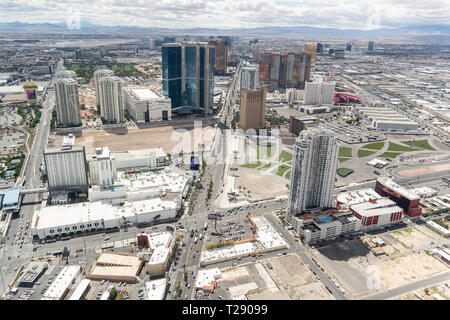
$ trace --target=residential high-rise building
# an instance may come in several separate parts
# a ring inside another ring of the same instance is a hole
[[[335,89],[335,82],[307,82],[305,86],[304,99],[304,105],[316,105],[329,104],[333,104],[334,95]]]
[[[149,39],[149,48],[150,50],[154,50],[156,48],[155,43],[155,39]]]
[[[44,159],[48,181],[48,187],[50,194],[76,192],[88,193],[88,183],[86,157],[84,147],[74,147],[75,136],[70,135],[64,138],[63,145],[60,149],[50,149],[44,150]]]
[[[374,41],[369,41],[368,46],[368,51],[371,52],[374,50]]]
[[[124,118],[123,96],[122,89],[122,82],[120,78],[113,76],[107,76],[99,79],[98,83],[99,87],[99,91],[101,95],[100,104],[100,111],[101,117],[105,120],[110,123],[119,123],[123,122]]]
[[[108,69],[99,69],[101,70],[96,70],[94,73],[94,82],[96,98],[96,101],[99,114],[101,111],[100,106],[100,102],[102,99],[102,97],[103,93],[101,92],[99,82],[100,78],[108,76],[112,76],[114,75],[113,71],[112,71]]]
[[[214,73],[217,75],[224,75],[227,73],[228,51],[228,45],[226,41],[221,39],[210,39],[209,41],[208,39],[208,44],[213,46],[214,48]]]
[[[201,112],[207,115],[211,113],[214,101],[214,64],[215,48],[204,42],[188,42],[186,43],[177,43],[163,44],[162,49],[162,72],[163,94],[171,99],[171,105],[172,114],[176,114],[196,112]]]
[[[240,84],[240,89],[255,89],[259,88],[259,73],[258,66],[256,65],[248,65],[242,67],[240,73],[241,71]]]
[[[235,41],[232,37],[228,36],[219,36],[216,38],[221,39],[226,42],[229,50],[231,50],[232,42]]]
[[[96,154],[89,157],[88,163],[89,167],[89,176],[91,185],[99,185],[103,187],[108,187],[114,185],[114,180],[117,176],[116,162],[115,158],[111,155],[108,147],[100,147],[96,149]]]
[[[75,80],[76,80],[76,72],[75,72],[71,70],[63,70],[56,72],[55,77],[56,79],[71,78]]]
[[[304,89],[305,82],[310,80],[311,55],[303,53],[292,53],[282,54],[274,52],[276,53],[261,53],[259,60],[259,77],[260,83],[274,89],[282,89],[291,88]]]
[[[75,60],[81,60],[82,58],[82,52],[79,48],[75,50]]]
[[[333,203],[333,194],[337,163],[338,163],[339,147],[334,133],[329,130],[318,128],[314,128],[301,131],[294,148],[292,163],[292,169],[288,201],[288,208],[287,212],[289,221],[296,215],[300,214],[307,209],[332,207]]]
[[[244,131],[251,129],[261,129],[265,127],[265,115],[266,93],[266,87],[261,88],[252,90],[246,89],[241,89],[240,106],[240,112],[239,127]]]
[[[57,124],[65,127],[76,126],[81,125],[80,102],[79,103],[78,85],[77,81],[72,78],[59,78],[54,82],[55,90],[55,98],[56,96],[55,106],[57,118]]]
[[[311,43],[313,44],[305,44],[305,49],[304,51],[305,53],[310,55],[311,57],[311,62],[310,66],[313,67],[315,66],[316,62],[317,44],[315,43]]]

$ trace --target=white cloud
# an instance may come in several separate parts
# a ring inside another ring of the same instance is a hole
[[[81,0],[68,2],[64,0],[0,0],[0,22],[10,22],[17,21],[33,23],[46,22],[61,22],[66,20],[71,12],[80,12],[81,20],[95,24],[112,25],[124,25],[148,27],[191,28],[199,27],[218,28],[249,28],[267,26],[288,26],[307,25],[319,27],[335,27],[345,29],[372,29],[376,20],[380,27],[402,26],[416,24],[448,24],[450,20],[450,2],[446,0],[394,0],[365,0],[291,0],[253,0],[249,1],[235,0]]]

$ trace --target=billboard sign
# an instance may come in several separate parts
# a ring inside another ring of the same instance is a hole
[[[27,95],[27,98],[30,99],[36,99],[36,90],[28,90],[26,91]]]
[[[191,170],[199,170],[199,157],[197,156],[191,156],[190,165]]]

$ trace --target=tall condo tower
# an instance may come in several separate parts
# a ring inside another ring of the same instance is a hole
[[[292,163],[292,170],[288,201],[288,217],[289,221],[295,216],[307,209],[332,207],[333,201],[333,192],[337,165],[338,161],[339,149],[334,133],[329,130],[318,128],[314,128],[300,132],[295,145]]]

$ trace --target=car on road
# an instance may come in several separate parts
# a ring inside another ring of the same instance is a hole
[[[105,241],[111,240],[110,239],[110,237],[105,237]]]

